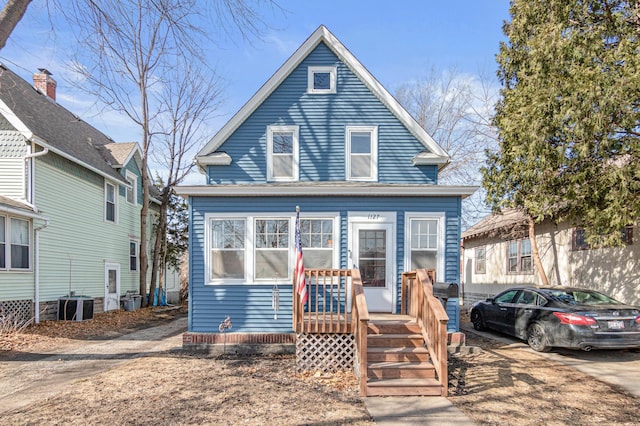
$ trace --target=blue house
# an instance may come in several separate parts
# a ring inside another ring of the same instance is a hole
[[[294,234],[297,206],[300,210],[300,227],[305,269],[359,269],[369,312],[400,313],[401,273],[421,268],[434,269],[438,281],[460,283],[460,220],[462,199],[472,194],[476,187],[439,185],[438,174],[449,163],[450,157],[326,27],[320,26],[255,94],[198,153],[195,161],[206,176],[205,185],[179,187],[178,192],[189,199],[190,242],[189,333],[217,333],[219,322],[231,316],[234,332],[257,334],[292,334],[292,273],[294,269]],[[274,289],[279,293],[279,304],[274,304]]]

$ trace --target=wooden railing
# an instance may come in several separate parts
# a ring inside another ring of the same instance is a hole
[[[366,395],[367,383],[367,341],[369,314],[359,269],[354,269],[352,272],[352,328],[355,339],[355,343],[357,356],[360,392],[360,395]]]
[[[309,298],[305,308],[300,302],[300,297],[296,290],[296,282],[293,283],[293,328],[296,333],[353,333],[356,347],[361,394],[366,391],[367,376],[367,334],[369,314],[359,269],[348,270],[324,269],[308,269],[305,271],[307,282],[307,290]]]
[[[435,271],[422,269],[411,272],[402,273],[401,302],[401,313],[414,317],[419,325],[433,364],[436,370],[439,381],[442,386],[442,396],[447,396],[448,388],[447,347],[447,323],[449,319],[441,302],[433,294],[433,284],[435,280]]]
[[[351,333],[352,324],[349,295],[353,301],[353,292],[354,270],[330,269],[308,269],[305,271],[307,286],[308,300],[306,305],[302,307],[294,282],[293,301],[293,327],[296,332],[315,333]]]

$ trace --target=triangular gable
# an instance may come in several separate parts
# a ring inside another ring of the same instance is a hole
[[[414,162],[418,164],[437,164],[443,168],[450,160],[448,155],[398,102],[373,76],[339,40],[322,24],[296,51],[256,93],[222,128],[197,154],[196,159],[201,165],[214,163],[221,164],[227,164],[231,161],[227,154],[215,152],[238,128],[273,92],[300,64],[321,42],[325,43],[338,57],[394,115],[428,150],[428,154],[414,157]]]
[[[135,155],[136,162],[139,168],[141,167],[141,163],[139,160],[142,154],[138,143],[134,142],[129,142],[125,143],[112,143],[103,145],[98,147],[102,155],[105,159],[113,168],[120,169],[127,165]]]

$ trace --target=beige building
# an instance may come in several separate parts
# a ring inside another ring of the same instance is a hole
[[[585,242],[583,230],[565,223],[544,222],[536,225],[536,239],[542,263],[546,272],[550,285],[577,286],[601,291],[625,303],[640,305],[640,244],[633,234],[633,226],[623,229],[625,247],[593,249]],[[542,282],[533,262],[526,218],[520,211],[508,210],[502,214],[489,216],[463,233],[462,270],[462,286],[464,305],[468,307],[476,301],[487,298],[511,286],[522,285],[541,286]]]

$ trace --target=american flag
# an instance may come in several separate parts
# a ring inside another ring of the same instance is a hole
[[[300,295],[301,303],[303,306],[307,301],[308,297],[306,285],[306,279],[303,261],[302,245],[301,240],[300,229],[299,210],[296,214],[295,235],[295,268],[294,272],[296,280],[298,294]]]

